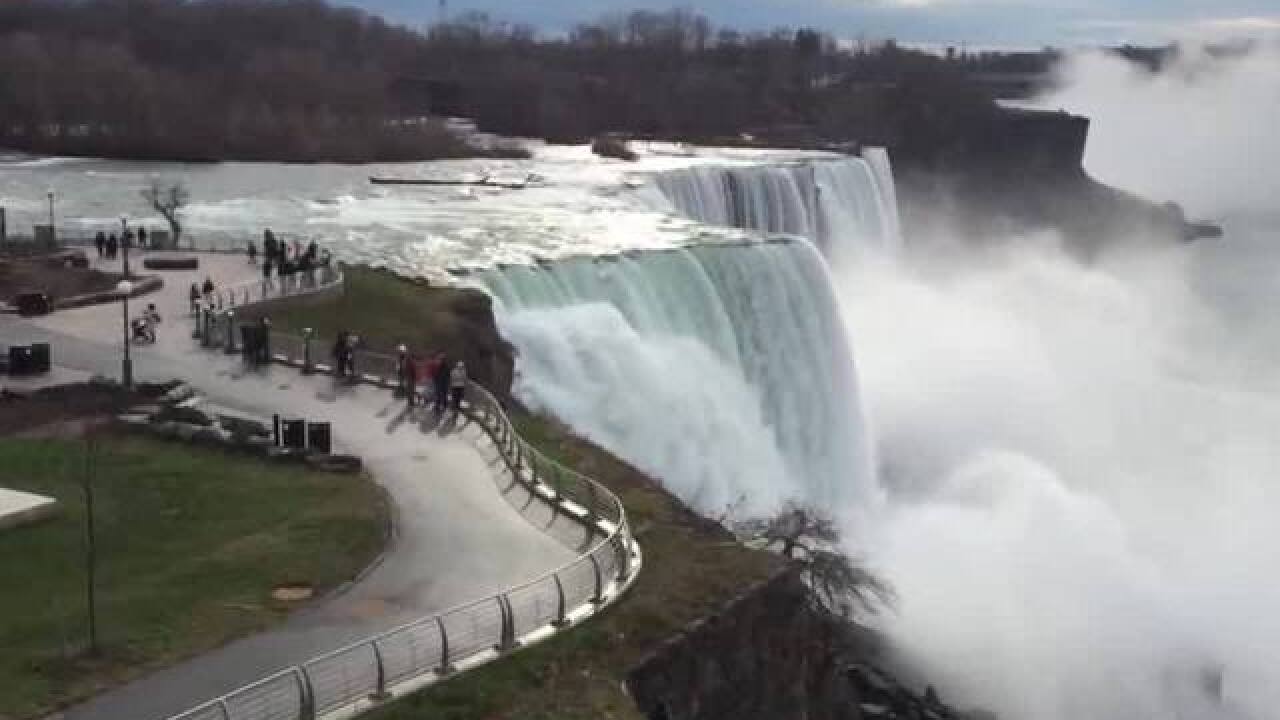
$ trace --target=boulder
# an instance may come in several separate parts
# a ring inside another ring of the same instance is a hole
[[[155,416],[156,421],[171,421],[203,427],[213,426],[213,420],[205,413],[194,408],[171,405],[163,408]]]

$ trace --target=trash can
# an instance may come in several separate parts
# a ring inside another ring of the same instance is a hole
[[[314,422],[307,425],[307,446],[311,451],[324,454],[331,454],[332,449],[331,442],[331,427],[329,422]]]
[[[288,448],[300,450],[305,449],[306,445],[306,422],[302,419],[283,419],[281,422],[281,435],[282,445]]]
[[[49,343],[35,343],[30,346],[31,350],[31,367],[30,371],[34,374],[41,374],[50,372],[51,368],[51,348]]]
[[[32,350],[30,346],[13,345],[8,348],[8,370],[10,375],[16,376],[20,376],[32,374]]]

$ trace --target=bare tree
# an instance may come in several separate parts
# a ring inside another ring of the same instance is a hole
[[[851,603],[864,612],[875,613],[881,605],[890,605],[894,599],[893,590],[887,583],[839,549],[840,534],[832,518],[820,510],[789,501],[773,518],[748,520],[738,524],[734,530],[740,537],[768,549],[775,549],[783,556],[800,565],[803,578],[822,607],[848,617],[852,611]]]
[[[163,181],[158,178],[152,178],[149,185],[141,191],[142,197],[150,204],[153,209],[164,217],[170,228],[172,237],[171,242],[173,247],[178,247],[183,229],[179,216],[179,212],[189,201],[189,192],[181,180],[169,181]]]

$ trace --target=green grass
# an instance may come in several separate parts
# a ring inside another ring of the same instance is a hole
[[[346,292],[339,296],[330,295],[280,299],[243,311],[242,320],[254,320],[263,315],[269,316],[274,329],[300,335],[304,328],[311,328],[319,342],[317,353],[327,362],[332,341],[343,330],[357,333],[369,349],[391,354],[399,344],[405,344],[415,353],[446,352],[451,359],[464,359],[471,377],[490,387],[509,386],[512,375],[512,357],[510,349],[498,334],[488,296],[478,290],[428,286],[424,283],[405,279],[386,271],[360,267],[346,267],[345,272]]]
[[[269,597],[275,586],[290,582],[312,583],[320,593],[352,578],[376,556],[384,542],[386,507],[380,491],[365,479],[319,473],[142,437],[109,435],[99,440],[94,467],[99,655],[87,654],[84,552],[85,507],[82,486],[87,450],[85,440],[0,440],[0,485],[52,496],[60,501],[60,513],[42,524],[0,532],[0,718],[29,718],[279,621],[288,611]]]
[[[604,718],[639,720],[639,713],[622,687],[628,671],[672,635],[727,603],[747,586],[769,576],[781,561],[776,556],[744,548],[719,526],[695,515],[652,479],[553,420],[513,410],[520,434],[552,457],[604,484],[622,499],[644,554],[644,568],[629,593],[602,615],[533,647],[382,707],[368,716],[376,720],[458,720],[477,718],[519,718],[523,720],[600,720]],[[382,271],[348,268],[346,293],[339,298],[282,300],[267,309],[275,326],[293,330],[312,326],[323,335],[342,329],[356,330],[375,347],[389,348],[406,341],[417,347],[451,347],[450,354],[466,353],[468,368],[477,350],[465,343],[499,344],[487,301],[477,302],[474,291],[425,287]],[[478,378],[501,396],[507,395],[507,383]]]

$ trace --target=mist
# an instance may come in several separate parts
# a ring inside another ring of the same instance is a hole
[[[1158,75],[1113,55],[1093,52],[1074,54],[1057,69],[1060,89],[1038,100],[1040,106],[1085,114],[1093,119],[1086,156],[1086,168],[1100,180],[1160,201],[1178,200],[1192,213],[1215,216],[1274,205],[1280,186],[1280,143],[1275,142],[1275,118],[1280,117],[1280,43],[1273,40],[1258,43],[1246,56],[1215,58],[1194,42],[1184,45],[1178,59]]]
[[[1263,220],[1280,182],[1275,148],[1258,143],[1279,102],[1276,53],[1267,48],[1238,61],[1210,61],[1198,54],[1172,68],[1173,77],[1150,77],[1096,54],[1073,58],[1064,76],[1069,83],[1049,102],[1095,118],[1087,165],[1099,178],[1162,200],[1177,200],[1196,213],[1221,213],[1229,232],[1222,242],[1110,251],[1086,265],[1064,252],[1054,236],[1012,238],[978,252],[962,238],[908,238],[909,252],[894,263],[837,267],[835,277],[854,348],[888,505],[873,523],[848,529],[850,541],[897,588],[899,604],[880,619],[897,652],[958,706],[980,707],[1017,720],[1268,718],[1280,702],[1280,579],[1273,570],[1280,541],[1280,486],[1275,476],[1280,464],[1280,320],[1273,317],[1280,304],[1280,227]],[[1220,672],[1221,701],[1210,687]]]

